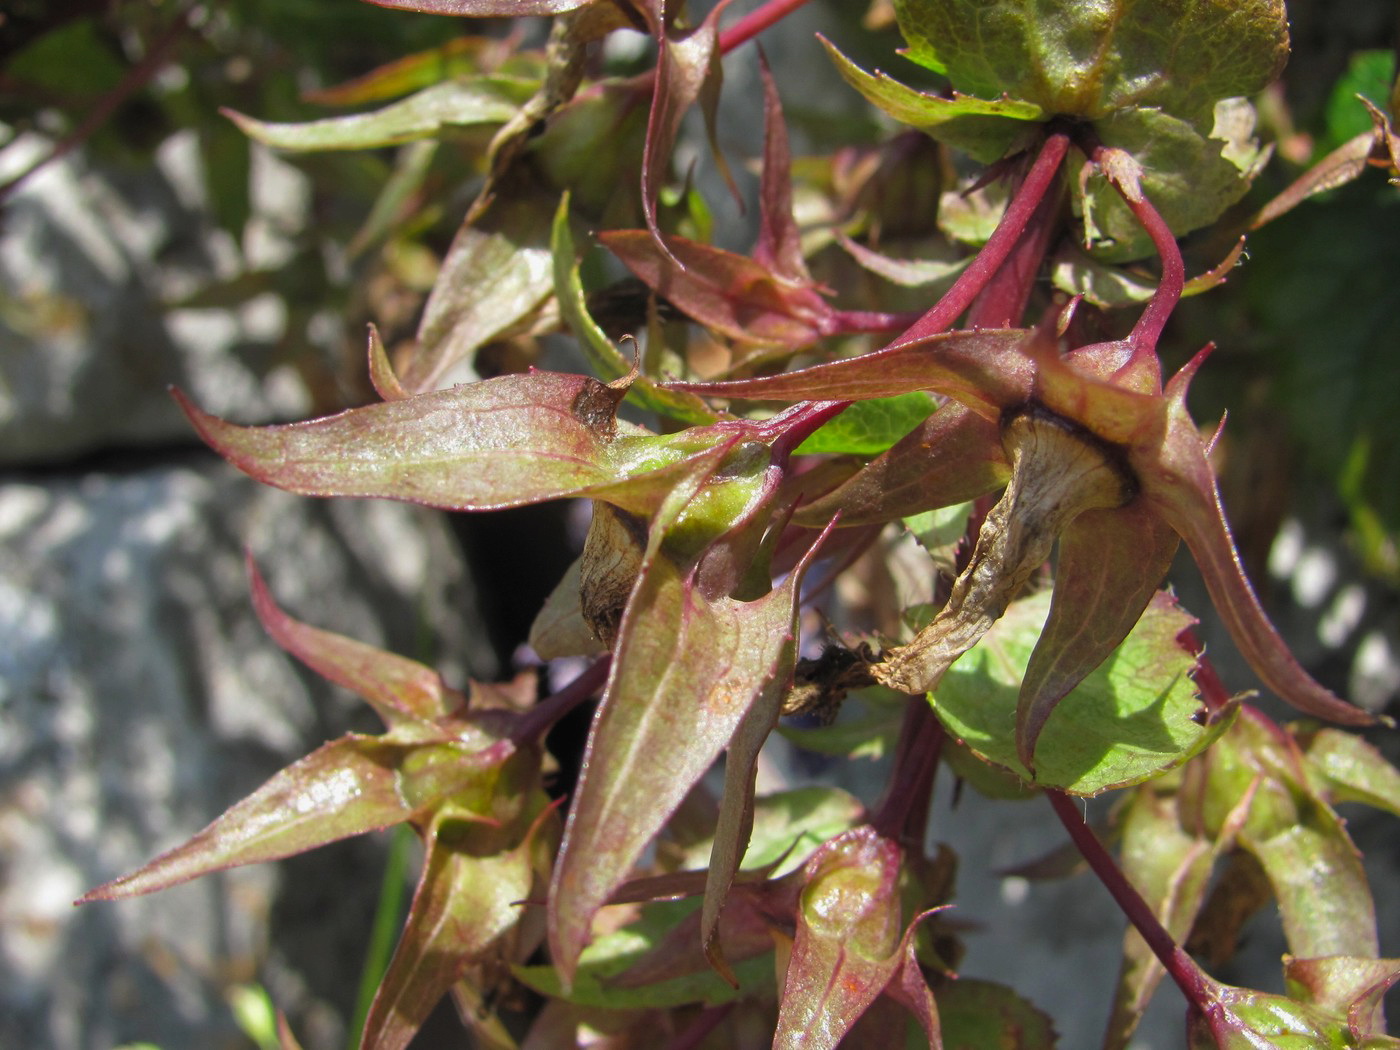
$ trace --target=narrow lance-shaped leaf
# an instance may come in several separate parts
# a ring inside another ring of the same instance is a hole
[[[509,741],[501,741],[482,752],[444,742],[424,748],[383,738],[349,735],[326,745],[278,773],[248,797],[233,806],[196,836],[135,872],[90,891],[80,901],[114,899],[148,893],[229,867],[278,859],[359,834],[379,830],[415,817],[439,800],[461,789],[487,768],[504,760],[513,750]],[[408,791],[400,767],[415,751],[423,757],[417,780],[420,790]]]
[[[553,289],[552,265],[549,247],[551,209],[534,194],[517,187],[515,192],[499,191],[487,213],[460,226],[441,268],[417,331],[418,349],[401,376],[404,387],[416,392],[434,389],[454,366],[468,361],[479,347],[527,325]]]
[[[793,210],[790,151],[785,121],[779,96],[766,56],[760,54],[760,71],[763,88],[764,110],[764,145],[760,189],[759,235],[753,254],[755,261],[768,268],[780,279],[795,284],[811,284],[811,277],[803,257],[800,236]]]
[[[255,610],[265,629],[280,646],[324,677],[359,694],[375,708],[390,729],[418,724],[435,738],[442,734],[430,724],[464,702],[465,697],[446,686],[439,674],[427,666],[367,644],[295,620],[278,608],[249,554],[247,565]]]
[[[706,879],[701,915],[701,940],[708,958],[719,972],[733,983],[734,977],[724,959],[721,943],[716,937],[721,912],[749,842],[753,826],[758,754],[777,724],[785,694],[790,686],[790,670],[796,661],[796,611],[801,581],[832,526],[828,526],[775,593],[783,595],[776,609],[786,600],[788,617],[786,643],[778,661],[789,673],[768,677],[728,742],[723,794]]]
[[[987,329],[953,332],[855,357],[772,376],[719,382],[678,382],[670,386],[704,395],[757,400],[797,401],[830,399],[853,400],[890,397],[922,390],[934,390],[956,399],[987,420],[1000,421],[1004,405],[1025,403],[1031,392],[1035,364],[1021,352],[1029,333],[1018,329]]]
[[[638,277],[662,297],[699,322],[742,343],[796,348],[809,345],[821,335],[832,310],[822,297],[810,287],[792,287],[778,280],[772,272],[751,258],[680,237],[668,237],[664,251],[646,230],[618,230],[601,232],[598,239]]]
[[[1242,569],[1225,516],[1213,473],[1205,457],[1204,445],[1181,404],[1188,376],[1178,375],[1166,389],[1173,402],[1173,418],[1145,496],[1187,543],[1208,587],[1215,609],[1225,621],[1236,644],[1263,682],[1296,709],[1348,726],[1374,724],[1375,716],[1338,698],[1309,675],[1297,661],[1268,618]]]
[[[690,572],[674,563],[662,548],[669,530],[696,497],[705,472],[674,492],[655,521],[641,572],[624,614],[607,690],[588,740],[582,779],[570,813],[550,899],[552,958],[566,981],[571,979],[594,916],[626,877],[648,843],[734,735],[736,727],[771,682],[789,674],[796,580],[752,602],[704,598]]]
[[[1046,116],[1038,105],[1012,98],[985,99],[955,93],[953,98],[919,91],[903,84],[882,72],[869,73],[854,64],[823,37],[822,42],[841,76],[870,102],[897,120],[917,128],[936,140],[963,151],[981,163],[993,163],[1006,155],[1021,138],[1028,137],[1031,123],[1044,120]]]
[[[370,149],[400,144],[437,135],[454,127],[501,124],[509,120],[535,89],[535,82],[526,78],[490,76],[448,81],[428,87],[414,95],[375,112],[336,117],[298,123],[266,123],[231,110],[224,111],[249,137],[274,148],[296,152]]]
[[[642,160],[642,204],[647,227],[664,252],[666,242],[657,223],[657,199],[667,171],[670,151],[684,115],[699,97],[707,81],[720,75],[717,46],[718,38],[716,15],[726,4],[721,3],[702,25],[688,33],[672,35],[663,18],[658,19],[658,60]]]
[[[494,70],[508,54],[501,41],[482,36],[463,36],[451,39],[439,46],[398,58],[345,82],[328,87],[301,92],[302,100],[328,106],[350,106],[366,104],[406,95],[415,90],[456,77]]]
[[[557,820],[542,798],[535,800],[534,812],[521,815],[526,829],[520,842],[500,851],[484,853],[471,837],[478,829],[455,818],[450,808],[437,818],[429,834],[427,855],[401,939],[369,1011],[360,1044],[366,1050],[399,1050],[407,1046],[449,987],[498,943],[519,921],[527,900],[537,891],[557,839]]]

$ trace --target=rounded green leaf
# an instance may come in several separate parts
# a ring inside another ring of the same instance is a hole
[[[1121,647],[1056,707],[1037,744],[1035,783],[1086,796],[1143,781],[1196,755],[1219,732],[1194,721],[1200,707],[1190,675],[1195,659],[1177,643],[1177,634],[1196,621],[1160,592]],[[1043,592],[1013,603],[980,643],[951,666],[932,699],[943,725],[982,759],[1032,780],[1016,756],[1014,735],[1017,698],[1022,676],[1048,611],[1050,594]]]

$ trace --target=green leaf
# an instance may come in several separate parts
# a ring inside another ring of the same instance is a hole
[[[337,415],[285,426],[239,427],[200,411],[177,391],[176,397],[203,438],[237,467],[261,481],[307,495],[391,498],[449,509],[496,509],[569,496],[600,496],[638,514],[649,517],[678,479],[693,471],[691,460],[709,454],[702,441],[658,438],[611,418],[622,392],[587,377],[545,372],[502,376],[450,389],[348,410]]]
[[[1122,822],[1120,864],[1126,877],[1147,901],[1162,924],[1178,943],[1184,942],[1204,902],[1217,852],[1216,846],[1204,836],[1185,829],[1178,797],[1179,775],[1157,778],[1137,788]],[[1121,1050],[1128,1042],[1166,970],[1136,930],[1130,928],[1125,936],[1119,980],[1105,1042],[1105,1050]]]
[[[1095,127],[1104,145],[1128,151],[1143,168],[1142,190],[1178,237],[1213,221],[1248,190],[1253,173],[1266,155],[1239,130],[1244,126],[1252,130],[1253,114],[1247,103],[1235,99],[1218,109],[1218,119],[1209,136],[1185,120],[1158,110],[1136,108],[1119,111],[1096,122]],[[1085,238],[1096,258],[1110,263],[1142,258],[1154,253],[1151,241],[1124,201],[1103,175],[1095,172],[1084,184],[1082,196],[1076,192],[1075,203],[1084,216]]]
[[[993,163],[1030,138],[1028,123],[1046,119],[1038,105],[1009,98],[990,100],[955,94],[953,99],[925,93],[909,87],[881,72],[868,73],[845,57],[828,41],[822,38],[822,43],[844,79],[870,102],[898,121],[915,127],[941,142],[963,151],[982,163]]]
[[[504,849],[492,849],[493,843],[481,841],[481,825],[455,819],[450,809],[436,819],[427,836],[427,855],[401,938],[367,1017],[360,1045],[385,1050],[405,1048],[444,994],[469,966],[501,950],[501,943],[519,923],[528,900],[542,889],[557,839],[557,818],[547,810],[547,797],[536,788],[530,809],[518,821],[517,842]],[[535,945],[527,942],[509,954],[529,953]]]
[[[570,985],[566,986],[556,966],[514,967],[514,974],[525,984],[544,995],[579,1005],[606,1007],[611,1009],[665,1008],[692,1003],[719,1005],[745,995],[759,994],[773,985],[772,959],[763,954],[735,965],[742,991],[703,965],[661,980],[638,983],[618,979],[663,944],[673,930],[693,925],[699,903],[694,899],[646,905],[640,919],[616,931],[602,935],[584,949]]]
[[[1334,955],[1374,956],[1379,953],[1374,905],[1360,856],[1345,830],[1343,822],[1321,801],[1300,802],[1298,823],[1263,840],[1243,834],[1239,842],[1258,859],[1273,886],[1291,953],[1303,957]]]
[[[1057,1038],[1050,1018],[1011,989],[999,984],[973,978],[963,977],[939,987],[936,995],[943,1033],[944,1046],[949,1050],[968,1048],[985,1050],[1055,1050]]]
[[[1038,106],[1047,115],[1075,116],[1095,120],[1130,106],[1153,107],[1197,123],[1208,122],[1216,100],[1258,92],[1282,71],[1288,52],[1287,20],[1282,0],[1125,0],[1112,4],[1088,4],[1067,0],[1000,0],[992,5],[978,0],[894,0],[899,25],[909,45],[904,54],[921,65],[947,75],[955,89],[989,99],[1005,95]]]
[[[1196,661],[1176,641],[1177,634],[1194,620],[1165,595],[1158,595],[1122,646],[1058,705],[1039,739],[1034,783],[1086,796],[1140,782],[1189,759],[1218,733],[1194,721],[1200,705],[1188,675]],[[952,665],[933,696],[934,707],[944,725],[979,756],[1026,779],[1031,779],[1017,758],[1014,735],[1016,703],[1022,676],[1048,610],[1050,594],[1042,593],[1014,602],[978,645]]]
[[[740,602],[724,596],[708,600],[700,591],[692,563],[677,565],[668,552],[675,543],[698,554],[694,540],[679,538],[693,527],[685,518],[706,519],[718,508],[704,506],[718,486],[702,489],[726,449],[711,451],[708,466],[674,489],[653,521],[648,549],[622,620],[606,691],[589,735],[583,774],[571,809],[550,898],[551,953],[566,982],[571,978],[594,916],[623,881],[650,841],[727,744],[756,699],[765,689],[790,677],[795,633],[794,614],[800,572],[791,573],[781,587],[752,602]],[[719,514],[730,521],[742,520],[750,511],[741,507]]]
[[[915,428],[934,411],[935,403],[931,395],[920,391],[892,397],[854,403],[840,415],[824,424],[798,447],[796,454],[844,454],[874,456],[885,451]]]
[[[1300,735],[1308,772],[1322,780],[1318,793],[1331,802],[1359,802],[1400,815],[1400,770],[1390,763],[1378,749],[1356,734],[1323,727]]]
[[[377,111],[298,123],[267,123],[231,110],[224,111],[250,137],[273,148],[301,152],[314,151],[372,149],[437,136],[453,128],[506,123],[535,91],[539,83],[527,78],[494,75],[458,79],[434,85]]]
[[[438,386],[455,365],[469,361],[479,346],[526,329],[553,290],[553,267],[550,249],[551,209],[534,187],[513,184],[513,190],[500,189],[488,211],[477,221],[464,223],[454,238],[427,303],[417,334],[417,349],[400,377],[404,387],[417,393]]]
[[[586,298],[575,257],[574,243],[568,222],[570,194],[564,193],[554,218],[551,235],[554,288],[562,319],[575,335],[594,370],[605,380],[621,379],[631,373],[631,364],[600,328],[588,312]],[[713,423],[716,415],[696,396],[659,388],[649,376],[638,375],[628,389],[628,396],[639,405],[667,417],[695,424]]]

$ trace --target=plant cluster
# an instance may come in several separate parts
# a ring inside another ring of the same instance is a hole
[[[426,666],[293,620],[251,571],[257,612],[278,644],[373,705],[386,732],[338,738],[286,769],[187,843],[83,899],[116,899],[405,822],[423,841],[423,868],[400,941],[365,1023],[363,1047],[403,1047],[447,993],[482,1047],[616,1046],[1054,1046],[1049,1018],[1006,986],[957,976],[961,932],[944,911],[955,891],[952,854],[925,848],[930,796],[939,765],[997,799],[1044,796],[1131,923],[1105,1045],[1123,1047],[1164,975],[1185,993],[1192,1047],[1395,1046],[1380,1008],[1400,961],[1381,958],[1371,893],[1336,804],[1356,800],[1400,814],[1400,776],[1362,736],[1311,722],[1282,726],[1221,684],[1163,578],[1184,541],[1221,619],[1262,685],[1313,720],[1361,728],[1384,720],[1339,698],[1304,671],[1265,614],[1238,559],[1209,458],[1220,428],[1198,426],[1185,401],[1209,346],[1167,376],[1158,347],[1179,300],[1221,284],[1241,255],[1243,235],[1325,187],[1398,161],[1389,115],[1369,102],[1371,125],[1260,212],[1236,209],[1266,158],[1249,99],[1280,75],[1289,50],[1281,0],[1101,4],[895,0],[892,14],[925,88],[866,69],[823,41],[842,78],[905,129],[809,163],[791,157],[779,86],[764,64],[758,238],[748,255],[712,246],[708,208],[669,163],[684,114],[698,107],[713,135],[721,58],[802,4],[771,0],[725,28],[721,3],[696,24],[662,0],[378,0],[386,6],[448,15],[554,15],[543,47],[477,36],[405,58],[322,96],[381,109],[292,126],[230,114],[253,139],[290,151],[403,147],[373,216],[379,232],[412,223],[435,151],[459,148],[476,163],[480,189],[438,273],[417,333],[390,352],[371,328],[368,369],[381,402],[291,426],[237,427],[180,400],[201,437],[250,476],[305,495],[390,498],[473,512],[567,498],[593,502],[583,554],[541,611],[530,641],[541,659],[586,658],[575,681],[543,699],[479,682],[460,693]],[[918,539],[933,586],[892,628],[801,637],[837,579],[897,530]],[[756,794],[758,753],[775,729],[814,751],[893,753],[886,795],[870,810],[834,787]],[[1187,949],[1203,915],[1219,944],[1268,899],[1277,900],[1289,945],[1284,996],[1220,984]],[[559,331],[574,337],[594,375],[523,369],[441,388],[487,345]],[[597,696],[581,777],[564,807],[551,799],[545,735],[562,716]],[[615,35],[642,32],[654,42],[654,65],[610,76],[597,57]],[[1077,798],[1112,791],[1116,857],[1081,817]],[[1207,228],[1224,251],[1190,279],[1179,239]],[[535,1003],[528,1034],[507,1021],[523,1002]]]

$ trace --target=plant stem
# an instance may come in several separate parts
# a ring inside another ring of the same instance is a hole
[[[1059,230],[1063,191],[1045,193],[1007,257],[970,307],[965,327],[1005,328],[1018,326],[1021,322],[1042,263],[1055,235]]]
[[[925,697],[914,697],[907,703],[894,764],[885,794],[871,823],[882,836],[892,839],[909,849],[921,849],[927,823],[933,783],[946,733]]]
[[[512,735],[513,739],[523,742],[530,741],[546,732],[561,718],[575,707],[593,697],[605,685],[611,660],[611,653],[602,656],[559,691],[542,700],[522,716]]]
[[[804,5],[809,0],[769,0],[758,8],[742,18],[720,34],[718,48],[721,54],[727,54]]]
[[[1185,282],[1184,263],[1176,238],[1163,218],[1143,192],[1136,178],[1119,178],[1112,157],[1121,153],[1099,145],[1092,148],[1091,155],[1152,240],[1161,260],[1162,275],[1156,290],[1129,337],[1137,352],[1155,352],[1157,343],[1167,321],[1180,299]]]
[[[1082,818],[1076,801],[1060,790],[1047,789],[1046,795],[1073,842],[1097,876],[1194,1008],[1206,1014],[1214,998],[1213,984],[1194,961],[1175,941],[1137,890],[1128,880],[1104,846]]]
[[[998,226],[981,250],[937,304],[888,346],[892,349],[939,334],[950,328],[994,278],[1021,238],[1028,224],[1039,208],[1058,174],[1071,142],[1066,132],[1054,132],[1047,137],[1021,185],[1009,203]]]

